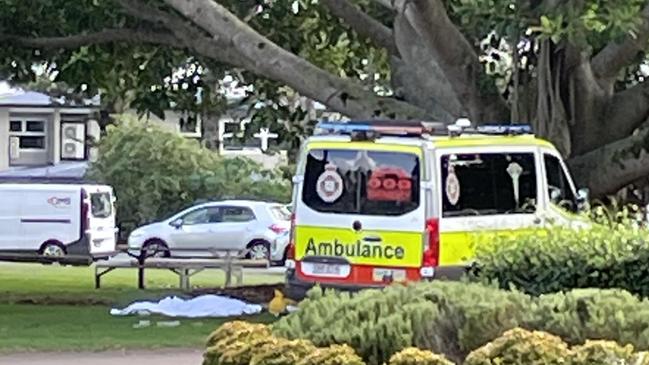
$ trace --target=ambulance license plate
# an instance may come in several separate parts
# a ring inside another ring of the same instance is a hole
[[[317,263],[313,265],[313,272],[314,274],[323,275],[335,275],[337,276],[341,274],[342,270],[340,265],[325,264]]]
[[[304,274],[314,276],[328,277],[333,278],[342,278],[347,277],[350,273],[350,265],[308,262],[310,263],[303,263],[301,270]]]

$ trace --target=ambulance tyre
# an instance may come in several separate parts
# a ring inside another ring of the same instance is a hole
[[[304,299],[310,287],[299,286],[288,283],[286,283],[283,292],[284,296],[288,298],[296,301],[300,301]]]

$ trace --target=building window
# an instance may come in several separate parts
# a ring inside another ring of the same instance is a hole
[[[27,121],[26,124],[26,131],[29,132],[44,132],[45,130],[45,123],[42,121]]]
[[[33,136],[20,136],[19,139],[19,147],[22,149],[45,149],[45,137],[43,136],[39,137]]]
[[[46,121],[42,120],[10,120],[9,133],[10,137],[18,138],[18,148],[21,150],[43,150],[47,148],[46,135]]]
[[[10,121],[9,131],[12,132],[22,132],[22,122],[20,121]]]

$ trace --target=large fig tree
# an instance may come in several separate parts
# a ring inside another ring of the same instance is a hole
[[[35,64],[43,65],[52,77],[90,93],[99,91],[107,98],[117,100],[127,99],[139,108],[158,111],[172,104],[198,104],[218,98],[221,78],[226,74],[242,83],[254,85],[251,92],[257,99],[271,101],[292,93],[316,100],[349,117],[422,118],[450,122],[463,115],[478,123],[498,121],[531,122],[539,135],[553,141],[567,158],[579,183],[590,187],[596,195],[608,194],[649,175],[649,127],[649,84],[646,80],[645,53],[649,36],[649,3],[643,0],[179,0],[0,0],[0,76],[18,82],[33,78]]]

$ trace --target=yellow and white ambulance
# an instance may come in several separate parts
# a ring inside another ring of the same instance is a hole
[[[302,147],[293,183],[292,226],[287,255],[287,295],[299,297],[314,284],[339,288],[358,288],[382,286],[395,282],[461,276],[472,263],[475,250],[475,233],[514,234],[543,227],[548,223],[569,224],[587,198],[587,189],[577,192],[564,162],[553,145],[532,135],[529,127],[524,125],[489,125],[472,128],[468,120],[463,119],[450,126],[424,122],[356,121],[319,123],[314,134]]]

